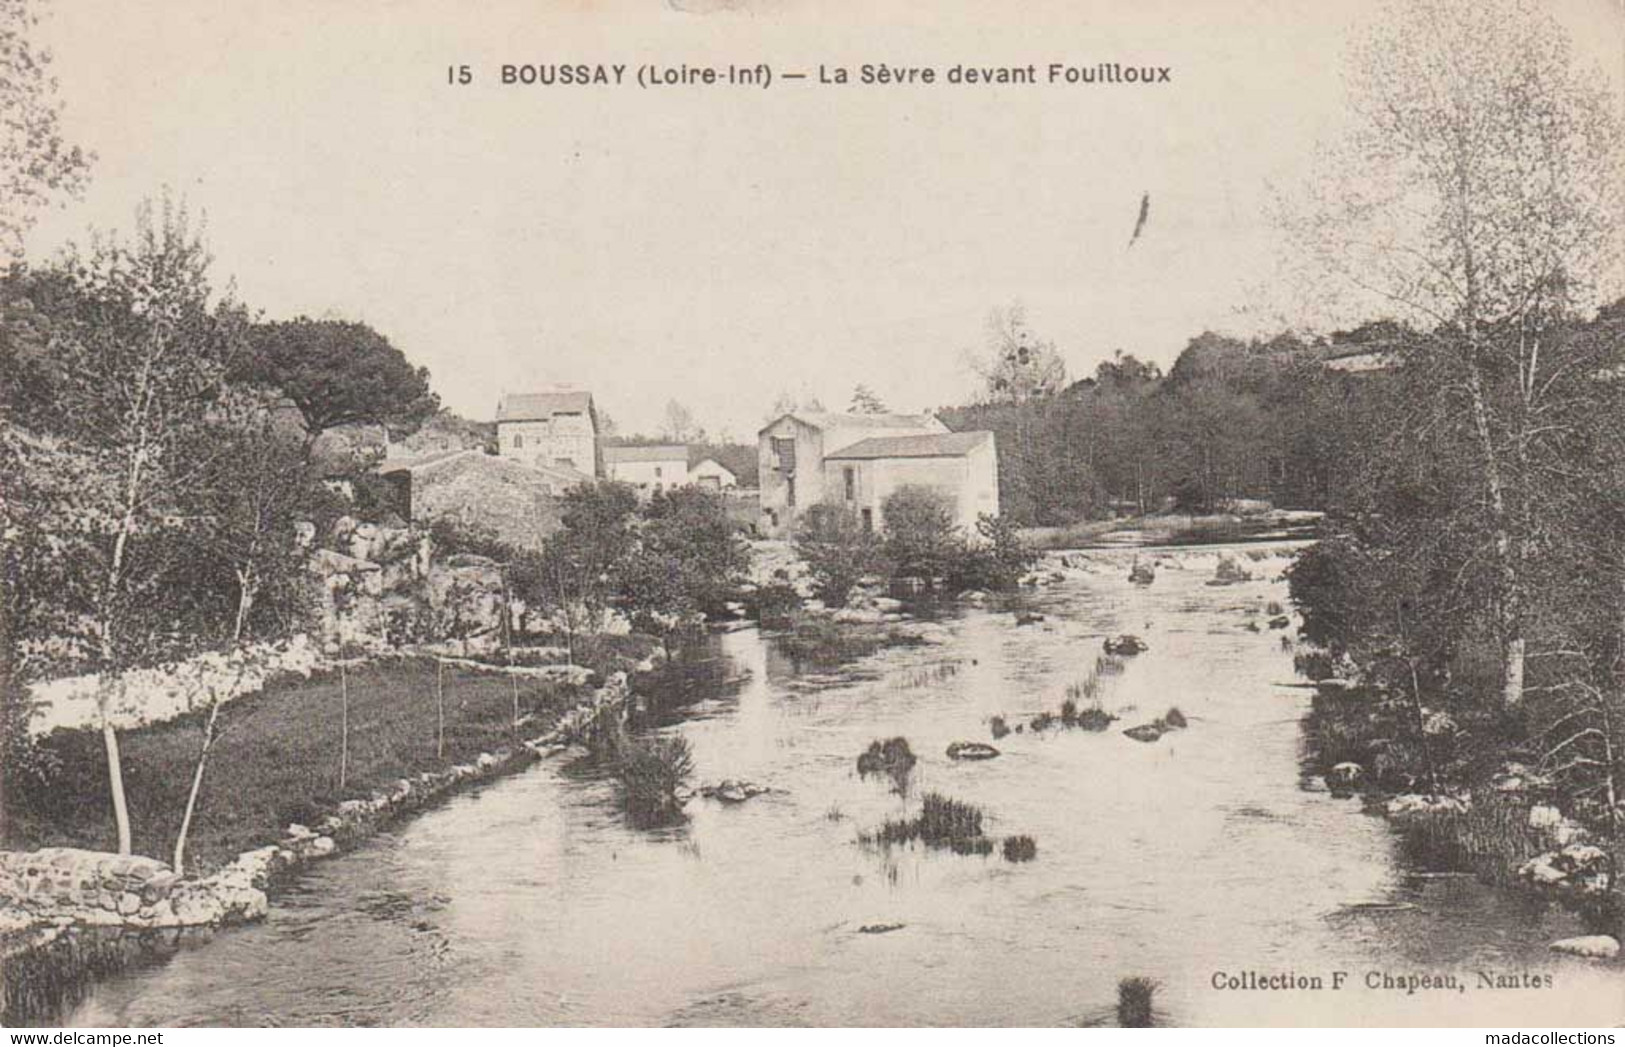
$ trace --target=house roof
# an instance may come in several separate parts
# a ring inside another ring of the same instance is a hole
[[[588,482],[594,479],[588,474],[571,467],[552,464],[532,463],[512,458],[488,454],[476,448],[441,452],[410,459],[387,460],[379,466],[379,473],[414,472],[436,468],[467,457],[473,465],[496,469],[532,473],[565,485]]]
[[[691,472],[709,463],[722,472],[730,476],[737,476],[733,471],[714,457],[707,456],[703,458],[690,467]]]
[[[506,394],[500,399],[496,421],[501,422],[547,420],[560,413],[579,414],[590,412],[592,408],[591,393],[584,391],[558,391],[540,393]]]
[[[866,438],[827,456],[825,460],[837,460],[938,457],[961,457],[991,440],[993,433],[986,431],[965,432]]]
[[[384,474],[401,471],[413,471],[442,463],[467,454],[485,454],[482,450],[474,448],[458,448],[431,452],[420,455],[387,458],[378,466],[378,471]]]
[[[764,431],[787,417],[792,417],[812,427],[822,429],[913,429],[936,424],[937,420],[930,414],[912,415],[881,413],[877,414],[822,412],[795,410],[773,419],[758,432]]]
[[[688,458],[688,449],[686,445],[676,444],[674,445],[640,445],[634,446],[624,445],[603,447],[602,452],[606,464],[619,463],[682,460],[686,466]]]

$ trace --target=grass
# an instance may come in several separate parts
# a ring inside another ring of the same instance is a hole
[[[689,741],[679,736],[651,737],[630,734],[618,725],[596,736],[592,747],[595,758],[609,767],[621,783],[621,797],[625,809],[634,824],[646,827],[674,824],[685,818],[678,792],[692,774],[694,767]]]
[[[923,796],[921,814],[909,819],[888,819],[876,832],[860,837],[866,842],[891,845],[921,841],[929,846],[953,849],[958,853],[991,853],[991,841],[987,841],[982,832],[983,811],[974,805],[958,801],[933,792]],[[985,841],[986,850],[980,850]]]
[[[883,741],[872,741],[867,750],[858,757],[857,766],[860,775],[879,774],[906,775],[918,761],[905,737],[894,737]]]
[[[1119,1025],[1125,1028],[1143,1028],[1153,1026],[1153,1000],[1159,985],[1153,979],[1137,976],[1121,979],[1118,986],[1118,998],[1117,1013]]]
[[[289,822],[316,823],[345,799],[362,797],[401,778],[441,769],[513,742],[513,683],[506,675],[447,665],[444,674],[446,716],[444,758],[436,758],[436,664],[429,659],[390,659],[348,671],[349,751],[344,786],[339,783],[341,700],[338,672],[275,681],[261,692],[225,705],[188,845],[190,872],[214,869],[243,851],[278,839]],[[55,845],[111,850],[116,844],[102,738],[98,730],[55,731],[38,743],[55,758],[56,769],[44,779],[12,782],[5,798],[3,846],[22,850]],[[201,713],[119,733],[135,852],[169,861],[201,741]],[[535,736],[575,700],[576,690],[564,683],[518,678],[518,691],[525,736]]]
[[[1035,860],[1037,853],[1036,839],[1028,835],[1016,835],[1007,837],[1003,840],[1002,849],[1003,856],[1006,861],[1017,863]]]

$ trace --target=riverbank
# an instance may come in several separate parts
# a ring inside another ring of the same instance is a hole
[[[466,785],[507,774],[575,743],[603,717],[624,718],[631,693],[624,671],[597,687],[552,694],[546,705],[538,704],[534,678],[520,691],[517,673],[506,680],[505,692],[529,701],[515,731],[509,711],[505,744],[490,745],[493,699],[487,687],[459,708],[458,756],[446,756],[437,767],[389,779],[383,769],[400,763],[377,758],[364,765],[375,786],[347,785],[344,796],[306,824],[295,820],[257,837],[263,845],[246,850],[202,875],[184,879],[156,859],[61,846],[0,853],[0,964],[4,977],[4,1025],[48,1021],[89,982],[146,955],[174,948],[188,938],[265,916],[272,891],[308,862],[342,853],[395,820],[434,804]],[[263,780],[241,788],[236,781],[230,792],[265,801]],[[373,666],[376,675],[399,675],[404,665]],[[295,711],[299,704],[283,694],[279,712]],[[397,727],[407,718],[398,714],[378,718]],[[259,745],[272,745],[262,730]],[[468,679],[453,680],[467,689]]]
[[[1107,520],[1083,521],[1065,526],[1021,528],[1018,533],[1028,547],[1038,551],[1051,551],[1159,546],[1194,546],[1291,540],[1309,537],[1321,513],[1306,511],[1270,510],[1246,514],[1221,513],[1204,515],[1161,513]]]

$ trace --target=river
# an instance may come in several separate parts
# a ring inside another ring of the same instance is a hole
[[[1284,548],[1247,564],[1257,580],[1214,588],[1212,550],[1174,551],[1149,588],[1127,584],[1128,553],[1096,554],[1097,572],[1039,591],[1028,602],[1045,620],[1018,626],[1012,613],[968,608],[927,627],[932,644],[890,648],[834,670],[800,672],[752,628],[716,636],[730,677],[670,728],[691,740],[700,781],[746,778],[776,790],[736,806],[696,798],[684,827],[653,832],[631,828],[617,811],[612,785],[559,758],[461,795],[308,872],[275,899],[268,919],[97,984],[67,1020],[74,1025],[1061,1025],[1111,1022],[1118,979],[1139,974],[1158,981],[1157,1020],[1171,1024],[1618,1024],[1625,1016],[1618,970],[1549,954],[1548,942],[1581,931],[1571,920],[1465,878],[1409,866],[1391,826],[1302,778],[1300,722],[1309,704],[1278,633],[1263,626],[1269,601],[1285,601]],[[913,809],[928,789],[985,807],[990,833],[1034,835],[1038,858],[1023,864],[909,847],[879,850],[856,841],[860,832]],[[1004,737],[997,760],[953,763],[943,753],[953,740],[989,741],[989,716],[1023,720],[1060,706],[1066,685],[1089,675],[1106,634],[1138,632],[1150,648],[1103,681],[1102,704],[1124,718],[1105,734],[1063,729]],[[921,758],[907,797],[855,773],[855,757],[872,739],[904,735]],[[1215,976],[1250,972],[1321,980],[1322,989],[1215,989]],[[1178,705],[1190,726],[1145,745],[1119,732]],[[1461,989],[1382,989],[1383,976],[1455,975]],[[1551,988],[1480,989],[1479,971],[1551,981]]]

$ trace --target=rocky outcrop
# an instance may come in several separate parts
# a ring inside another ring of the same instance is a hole
[[[731,779],[726,779],[720,782],[701,786],[698,792],[700,796],[729,804],[742,803],[750,799],[774,791],[769,787],[747,781]]]
[[[1133,634],[1120,634],[1122,635],[1107,638],[1102,646],[1107,654],[1122,656],[1133,656],[1144,652],[1149,649],[1145,641]]]
[[[959,760],[983,760],[995,758],[1000,755],[1000,751],[992,745],[976,742],[954,742],[947,747],[946,754],[950,759]]]

